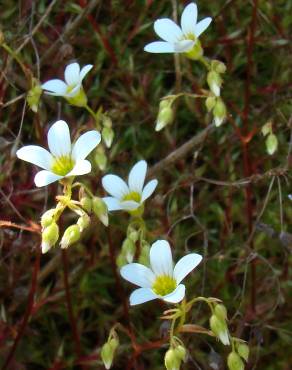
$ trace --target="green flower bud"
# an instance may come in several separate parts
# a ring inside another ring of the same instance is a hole
[[[103,116],[102,114],[102,125],[107,128],[111,128],[112,126],[112,121],[110,117],[104,114]]]
[[[33,79],[32,85],[33,85],[31,89],[28,92],[26,99],[27,102],[32,111],[36,113],[38,111],[38,107],[40,99],[42,93],[42,89],[40,85],[38,84],[37,80]]]
[[[211,63],[211,69],[218,73],[222,74],[226,72],[226,65],[222,62],[217,60],[213,60]]]
[[[164,360],[166,369],[169,370],[179,370],[180,368],[181,360],[178,355],[175,349],[171,348],[166,352]]]
[[[111,338],[109,341],[104,344],[101,350],[101,358],[103,362],[106,369],[110,369],[112,365],[115,353],[116,350],[119,344],[119,342],[118,338],[114,337],[116,338]]]
[[[278,140],[276,136],[272,133],[271,133],[267,136],[266,143],[266,148],[269,155],[273,155],[276,151],[278,147]]]
[[[102,146],[103,145],[99,145],[96,150],[94,156],[94,158],[95,162],[101,171],[105,170],[107,163],[107,158],[105,154],[104,149]]]
[[[163,108],[159,113],[157,118],[155,130],[158,131],[162,130],[164,127],[172,123],[174,118],[174,115],[173,110],[170,105],[167,107]]]
[[[214,96],[210,96],[206,99],[205,104],[208,112],[212,111],[212,110],[214,107],[216,103],[216,98]]]
[[[74,97],[66,98],[66,99],[69,103],[70,104],[74,106],[81,107],[85,107],[87,104],[87,97],[85,93],[83,88],[81,87],[79,91]]]
[[[161,110],[170,106],[171,106],[171,105],[173,101],[173,99],[164,99],[160,101],[159,106],[159,111],[161,111]]]
[[[203,54],[203,49],[199,40],[197,39],[195,44],[191,50],[187,52],[184,53],[184,55],[188,58],[192,60],[197,60],[201,58]]]
[[[52,209],[48,210],[42,215],[41,220],[41,226],[44,228],[48,227],[53,221],[54,223],[54,217],[56,213],[56,209]]]
[[[216,316],[221,320],[227,320],[227,312],[226,307],[222,304],[217,304],[214,311]]]
[[[55,245],[59,237],[59,229],[58,225],[54,222],[51,223],[51,224],[42,231],[42,242],[41,246],[42,250],[42,253],[44,253],[48,252],[49,249]]]
[[[235,352],[232,352],[228,355],[227,362],[229,370],[244,370],[244,364],[239,355]]]
[[[143,239],[142,243],[140,255],[138,261],[139,263],[144,265],[146,266],[150,266],[150,258],[149,260],[150,252],[150,245],[144,240]]]
[[[186,357],[186,348],[182,345],[178,345],[175,349],[175,351],[177,355],[177,357],[181,359],[183,361],[185,361]]]
[[[79,241],[80,237],[80,230],[78,225],[76,224],[69,226],[65,231],[61,240],[61,248],[63,249],[67,248],[71,245]]]
[[[213,112],[214,118],[214,119],[216,127],[220,126],[226,117],[227,113],[226,111],[226,107],[221,98],[217,99]]]
[[[94,197],[93,199],[92,197],[92,210],[97,217],[104,225],[104,226],[108,226],[109,222],[108,215],[108,211],[107,207],[105,203],[102,199],[98,197]]]
[[[92,209],[92,202],[90,198],[88,197],[82,197],[80,200],[81,205],[84,210],[89,213],[91,213]]]
[[[107,148],[110,148],[114,137],[114,132],[111,128],[105,127],[102,130],[102,139],[103,139],[105,143]]]
[[[220,96],[220,89],[222,84],[222,80],[220,76],[217,72],[211,70],[208,74],[207,77],[207,82],[211,90],[214,94],[216,96]]]
[[[136,247],[134,242],[130,238],[126,238],[123,243],[122,246],[122,252],[126,259],[128,263],[134,262],[133,261],[133,259],[136,252]]]
[[[239,343],[237,346],[237,351],[240,356],[247,362],[248,361],[249,353],[249,348],[247,344],[243,343]]]
[[[220,340],[224,345],[228,345],[230,344],[228,330],[225,320],[222,320],[215,315],[212,315],[210,319],[210,327],[215,336],[220,339]]]
[[[273,122],[269,121],[263,126],[262,127],[261,131],[263,135],[263,136],[267,136],[267,135],[272,133],[272,123]]]
[[[90,225],[90,218],[86,213],[84,214],[80,217],[79,217],[77,221],[77,225],[79,226],[80,232],[81,232],[85,229]]]
[[[120,268],[126,265],[127,264],[128,264],[125,254],[122,251],[118,256],[116,260],[117,266]]]

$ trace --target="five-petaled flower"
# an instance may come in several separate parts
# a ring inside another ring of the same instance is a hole
[[[152,244],[150,251],[150,268],[138,263],[131,263],[122,267],[120,272],[123,278],[132,283],[140,287],[133,292],[130,296],[130,304],[135,305],[150,301],[158,298],[170,303],[178,303],[185,297],[185,286],[180,282],[202,261],[202,256],[198,254],[194,253],[186,255],[179,260],[173,268],[173,263],[171,249],[169,243],[165,240],[159,240]]]
[[[44,186],[61,179],[74,176],[88,174],[91,170],[91,163],[85,159],[89,154],[99,143],[101,139],[101,136],[99,132],[95,130],[89,131],[80,136],[73,146],[71,143],[69,127],[65,121],[59,120],[52,125],[48,132],[48,144],[50,152],[39,146],[31,145],[25,146],[16,152],[17,157],[23,160],[34,164],[44,169],[36,174],[34,181],[37,187]]]
[[[157,41],[147,44],[144,49],[145,51],[153,53],[186,53],[187,56],[193,59],[197,59],[201,57],[203,53],[203,51],[200,44],[199,37],[207,28],[210,24],[213,18],[207,17],[197,23],[197,5],[194,3],[190,3],[184,10],[181,17],[181,28],[175,22],[168,18],[158,19],[154,24],[154,29],[156,33],[163,41]]]
[[[46,94],[57,96],[61,96],[68,100],[72,105],[81,106],[85,106],[87,103],[87,98],[83,90],[82,82],[87,73],[92,69],[93,65],[85,65],[81,70],[78,63],[70,63],[65,69],[64,78],[65,76],[65,81],[58,79],[53,79],[46,82],[42,84],[42,88]]]
[[[157,186],[158,182],[156,179],[149,181],[144,188],[144,184],[147,170],[147,161],[141,160],[134,165],[129,174],[128,180],[128,184],[118,176],[111,174],[107,175],[102,178],[102,184],[105,190],[112,196],[110,197],[104,197],[103,199],[107,206],[109,211],[124,210],[131,212],[138,210],[143,211],[143,202],[151,196]]]

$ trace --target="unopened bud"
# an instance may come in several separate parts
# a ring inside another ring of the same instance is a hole
[[[211,90],[214,94],[216,97],[220,96],[220,89],[222,84],[222,80],[220,76],[217,72],[213,71],[210,71],[207,76],[207,82]]]
[[[267,136],[266,143],[266,148],[269,155],[273,155],[276,151],[278,147],[278,140],[275,134],[271,133]]]
[[[164,108],[159,112],[159,113],[157,118],[155,130],[158,131],[162,130],[164,127],[172,123],[174,118],[174,116],[173,109],[169,106]]]
[[[214,311],[216,316],[221,320],[227,320],[227,312],[226,307],[222,304],[217,304]]]
[[[92,207],[92,202],[90,198],[88,197],[83,197],[80,199],[80,203],[82,207],[86,212],[91,213]]]
[[[175,347],[175,351],[178,357],[179,358],[183,361],[185,361],[186,357],[186,348],[182,345],[177,345],[179,346]]]
[[[122,252],[121,251],[116,260],[116,261],[118,268],[121,268],[127,264],[128,264],[125,254]]]
[[[77,221],[77,225],[79,226],[80,232],[81,232],[89,226],[90,222],[90,217],[85,213],[80,217],[79,217]]]
[[[247,362],[248,361],[249,353],[249,348],[247,344],[243,343],[239,343],[237,347],[237,351],[240,356]]]
[[[210,96],[206,99],[205,104],[208,111],[209,112],[213,109],[216,103],[216,98],[214,96]]]
[[[107,163],[107,158],[104,151],[103,147],[100,144],[96,149],[94,157],[95,162],[100,170],[102,171],[105,170]]]
[[[123,243],[122,246],[122,252],[124,255],[128,263],[132,263],[134,256],[136,252],[136,248],[135,244],[132,239],[126,238]]]
[[[119,342],[117,338],[113,338],[104,344],[101,350],[101,358],[103,362],[106,369],[110,369],[112,365],[115,353],[116,350],[119,344]]]
[[[49,249],[55,245],[59,237],[59,229],[58,225],[54,222],[51,223],[51,224],[42,231],[42,243],[41,245],[42,249],[42,253],[44,253],[48,252]]]
[[[76,224],[69,226],[65,231],[61,240],[61,248],[63,249],[67,248],[71,245],[79,241],[80,237],[80,230],[78,225]]]
[[[111,128],[112,126],[112,121],[110,117],[104,114],[102,117],[102,124],[104,127]]]
[[[105,127],[102,130],[102,138],[104,141],[107,148],[110,148],[114,137],[114,132],[111,128]]]
[[[228,355],[227,362],[229,370],[244,370],[244,364],[239,355],[235,352],[232,352]]]
[[[263,135],[264,136],[265,136],[272,133],[273,132],[272,129],[272,123],[273,122],[269,121],[263,126],[262,127],[261,131]]]
[[[44,228],[48,227],[54,220],[54,218],[56,211],[55,209],[49,209],[42,215],[41,220],[41,226]]]
[[[210,319],[210,327],[215,336],[220,339],[220,340],[224,345],[228,345],[230,344],[228,331],[227,326],[225,320],[222,320],[215,315],[212,315]]]
[[[222,62],[217,60],[213,60],[211,63],[211,69],[218,73],[222,74],[226,72],[226,65]]]
[[[164,360],[166,369],[169,370],[179,370],[180,368],[181,360],[177,353],[175,349],[171,348],[166,352]]]
[[[35,80],[33,82],[33,86],[28,92],[27,97],[26,99],[28,104],[32,111],[36,113],[38,111],[38,107],[42,91],[41,85]]]
[[[139,263],[144,265],[146,266],[150,266],[150,258],[149,260],[150,252],[150,246],[147,242],[143,240],[142,243],[140,255],[138,261]]]
[[[108,216],[108,211],[107,207],[105,203],[102,199],[98,197],[94,197],[93,199],[92,197],[92,210],[97,217],[104,225],[104,226],[108,226],[109,221]]]
[[[221,98],[217,99],[213,112],[214,118],[214,119],[216,127],[220,126],[226,117],[226,107]]]

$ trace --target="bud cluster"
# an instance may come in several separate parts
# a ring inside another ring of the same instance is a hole
[[[178,345],[174,347],[172,347],[166,352],[164,360],[166,369],[169,370],[179,370],[182,362],[186,360],[186,351],[185,347],[181,344]]]
[[[228,369],[231,370],[244,370],[244,361],[247,362],[248,360],[249,354],[249,350],[248,345],[242,342],[237,342],[236,345],[236,349],[233,350],[228,356],[227,361]]]

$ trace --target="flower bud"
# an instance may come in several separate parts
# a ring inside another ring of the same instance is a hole
[[[237,347],[237,351],[240,356],[247,362],[248,361],[249,353],[249,348],[247,344],[243,343],[239,343]]]
[[[107,128],[111,128],[112,126],[112,122],[111,118],[107,115],[103,114],[102,117],[102,125]]]
[[[105,154],[104,149],[102,146],[103,145],[99,145],[96,150],[95,153],[94,158],[95,162],[100,170],[102,171],[105,170],[107,163],[107,158]]]
[[[80,230],[78,225],[76,224],[69,226],[65,231],[61,240],[61,248],[63,249],[67,248],[71,245],[79,241],[80,237]]]
[[[80,199],[80,203],[82,207],[86,212],[91,213],[92,207],[92,202],[90,198],[85,196]]]
[[[172,123],[174,118],[174,116],[173,109],[170,107],[172,106],[168,106],[159,111],[159,113],[157,119],[155,129],[155,131],[159,131],[163,129],[166,126]]]
[[[47,228],[46,226],[42,232],[42,242],[41,246],[42,250],[42,253],[44,253],[48,252],[49,249],[54,246],[57,241],[59,237],[59,229],[58,225],[54,222],[52,222]]]
[[[146,266],[150,266],[150,258],[149,260],[150,252],[150,247],[148,243],[144,240],[143,239],[142,243],[140,255],[138,261],[139,263],[144,265]]]
[[[263,124],[261,131],[263,135],[263,136],[267,136],[267,135],[272,133],[272,123],[273,122],[269,121],[264,125]]]
[[[103,362],[106,369],[110,369],[111,368],[115,353],[116,350],[119,344],[119,342],[117,338],[113,338],[104,344],[101,350],[101,358]]]
[[[136,247],[134,242],[130,238],[126,238],[123,243],[122,246],[122,252],[124,255],[128,263],[132,263],[133,261],[134,256],[136,252]]]
[[[220,96],[220,89],[222,84],[222,80],[220,76],[217,72],[211,70],[208,74],[207,77],[207,82],[209,86],[211,91],[213,92],[216,97]]]
[[[214,120],[216,127],[220,126],[226,117],[226,107],[221,98],[217,99],[213,112],[214,118]]]
[[[102,130],[102,138],[105,143],[106,147],[109,148],[110,148],[114,137],[114,132],[111,128],[107,127],[104,127]]]
[[[216,98],[214,96],[210,96],[206,99],[205,104],[208,112],[209,112],[213,109],[216,103]]]
[[[276,151],[278,147],[278,140],[276,136],[272,133],[271,133],[267,136],[266,143],[266,148],[269,155],[273,155]]]
[[[108,211],[107,207],[105,203],[101,198],[97,197],[93,197],[92,200],[92,210],[93,212],[96,216],[104,225],[104,226],[108,226],[109,222],[108,215]]]
[[[217,304],[214,311],[216,316],[221,320],[227,320],[227,312],[226,307],[222,304]]]
[[[178,345],[175,349],[175,351],[177,355],[177,357],[181,359],[183,361],[185,361],[186,357],[186,348],[182,345]]]
[[[116,262],[118,267],[120,268],[126,265],[127,264],[128,264],[125,254],[122,252],[121,251],[116,260]]]
[[[239,355],[235,352],[232,352],[228,355],[227,362],[229,370],[244,370],[244,364]]]
[[[90,222],[90,217],[85,213],[80,217],[79,217],[77,221],[77,225],[79,226],[80,232],[81,232],[89,226]]]
[[[164,360],[166,369],[169,370],[179,370],[180,368],[181,360],[177,353],[175,349],[171,348],[166,352]]]
[[[85,93],[83,88],[81,87],[77,94],[74,96],[66,99],[69,103],[70,104],[74,106],[81,107],[85,107],[87,104],[87,97]]]
[[[230,344],[228,331],[227,326],[225,320],[222,320],[215,315],[212,315],[210,319],[210,327],[215,336],[220,339],[220,340],[224,345],[228,345]]]
[[[54,222],[54,218],[56,211],[56,209],[49,209],[42,215],[41,220],[41,226],[44,228],[48,227],[48,226]]]
[[[28,92],[26,99],[27,102],[32,111],[36,113],[38,111],[38,107],[40,99],[42,93],[42,89],[41,87],[36,80],[33,80],[33,85],[31,89]]]
[[[222,62],[217,60],[213,60],[211,63],[211,69],[218,73],[222,74],[226,72],[226,65]]]

